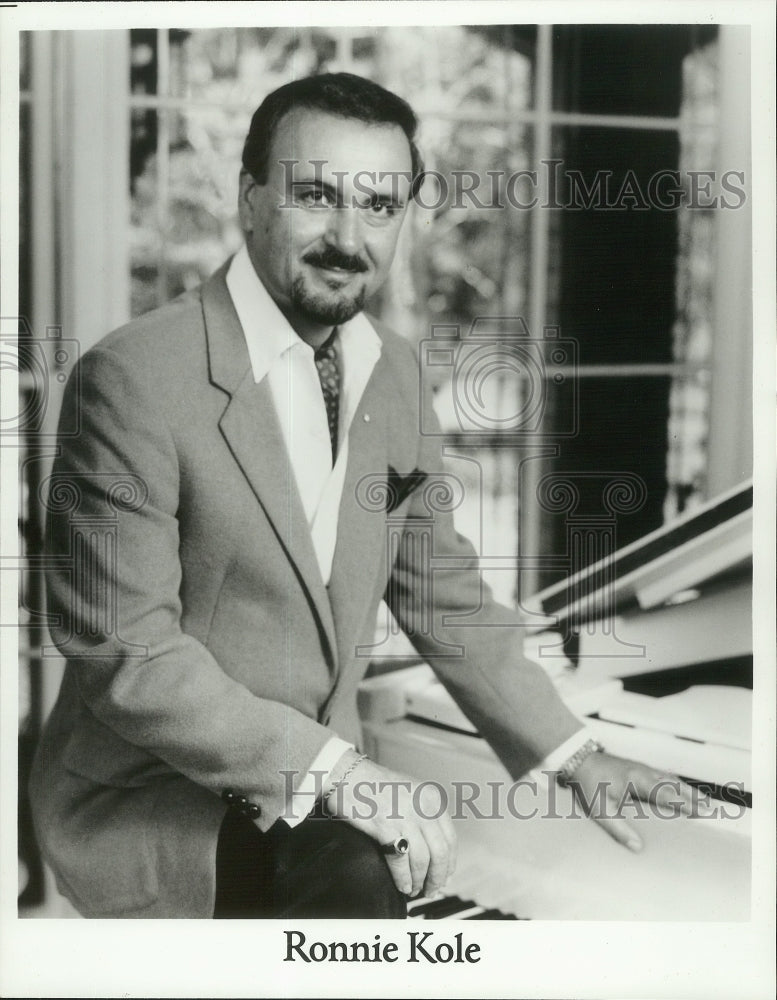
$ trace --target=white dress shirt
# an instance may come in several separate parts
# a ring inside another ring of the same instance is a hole
[[[329,584],[337,533],[337,521],[348,456],[348,439],[351,422],[381,351],[381,340],[363,312],[338,327],[341,386],[339,405],[337,457],[333,467],[326,409],[314,358],[314,349],[298,336],[259,279],[244,245],[233,258],[225,279],[245,336],[255,383],[267,380],[307,519],[323,582]],[[286,821],[291,827],[302,821],[314,806],[316,793],[327,787],[327,779],[340,757],[354,746],[334,736],[323,747],[293,795]],[[546,758],[542,766],[548,770],[557,770],[590,736],[584,729],[574,735]]]

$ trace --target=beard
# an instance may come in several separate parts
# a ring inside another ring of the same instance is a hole
[[[291,306],[302,316],[315,323],[334,326],[348,321],[362,311],[367,292],[363,286],[356,294],[348,294],[342,288],[332,289],[331,296],[311,290],[302,275],[298,275],[292,283],[291,296]]]

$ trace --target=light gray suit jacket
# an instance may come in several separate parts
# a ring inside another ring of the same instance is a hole
[[[482,624],[504,619],[479,579],[473,547],[455,533],[450,512],[433,514],[433,556],[459,560],[459,570],[435,574],[432,600],[421,535],[430,528],[427,486],[442,469],[437,438],[419,435],[419,372],[412,350],[400,337],[382,330],[383,350],[354,418],[330,586],[324,586],[267,385],[253,381],[245,340],[225,284],[226,265],[201,288],[111,334],[85,355],[65,394],[63,422],[70,427],[80,409],[80,434],[63,442],[50,483],[47,533],[49,606],[54,640],[68,660],[61,691],[40,743],[30,786],[37,832],[60,889],[87,916],[210,917],[214,908],[216,839],[226,808],[220,795],[229,787],[261,807],[258,826],[267,831],[286,809],[287,770],[302,776],[332,733],[359,741],[356,690],[369,662],[356,648],[372,642],[378,603],[385,595],[397,618],[515,777],[580,728],[540,671],[522,659],[517,631]],[[417,541],[388,554],[387,519]],[[442,619],[478,610],[478,627],[452,627]],[[393,496],[389,515],[380,497]]]

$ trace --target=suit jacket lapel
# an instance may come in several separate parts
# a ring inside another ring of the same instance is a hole
[[[318,616],[336,664],[336,638],[331,606],[321,575],[307,522],[269,389],[266,383],[254,383],[244,335],[225,282],[226,264],[204,285],[202,299],[208,347],[211,380],[231,396],[220,421],[220,429],[238,464],[266,513],[285,552],[296,571]]]
[[[345,663],[354,656],[354,644],[359,641],[365,615],[371,604],[375,583],[375,567],[381,560],[381,547],[388,544],[385,511],[365,502],[367,484],[386,480],[388,448],[388,423],[391,401],[388,397],[389,366],[384,353],[378,361],[351,424],[349,435],[349,456],[339,513],[337,542],[334,556],[329,593],[337,631],[340,662]]]

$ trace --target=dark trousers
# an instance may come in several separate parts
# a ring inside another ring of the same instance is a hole
[[[376,841],[343,822],[334,820],[315,812],[293,829],[279,819],[267,833],[262,833],[251,820],[229,810],[221,826],[217,849],[215,918],[384,918],[405,919],[407,900],[396,888]]]

